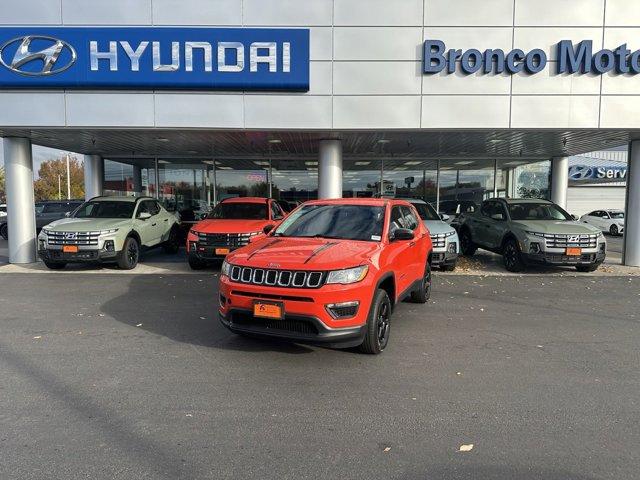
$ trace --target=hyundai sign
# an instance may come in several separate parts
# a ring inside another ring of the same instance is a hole
[[[309,29],[221,28],[169,28],[147,27],[122,28],[17,28],[0,28],[0,88],[74,88],[248,90],[309,91]]]

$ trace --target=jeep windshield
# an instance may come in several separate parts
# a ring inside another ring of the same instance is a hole
[[[414,206],[422,220],[442,220],[431,205],[424,203],[412,203],[413,207]]]
[[[300,208],[284,220],[276,230],[274,236],[310,238],[324,238],[365,241],[381,241],[384,223],[384,207],[361,205],[332,205],[307,205]]]
[[[77,209],[73,215],[74,218],[131,218],[135,207],[135,203],[127,201],[90,201],[83,204]]]
[[[572,217],[565,211],[555,204],[545,203],[539,203],[524,202],[520,203],[512,203],[508,205],[511,220],[516,221],[541,220],[546,220],[565,221],[572,220]]]
[[[268,220],[267,209],[267,204],[265,200],[265,203],[245,203],[235,202],[221,203],[216,206],[212,212],[207,215],[207,219],[247,220]]]

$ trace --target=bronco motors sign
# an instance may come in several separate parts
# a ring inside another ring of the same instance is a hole
[[[131,88],[154,89],[281,90],[309,91],[309,29],[216,28],[163,28],[151,27],[119,28],[64,28],[0,28],[0,88]]]

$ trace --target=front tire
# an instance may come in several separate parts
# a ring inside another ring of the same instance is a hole
[[[44,263],[47,268],[53,270],[60,270],[65,268],[66,266],[66,262],[54,262],[46,260],[45,259]]]
[[[505,244],[503,248],[503,262],[506,269],[511,272],[520,272],[525,269],[525,265],[522,260],[521,253],[515,239],[508,239]]]
[[[617,225],[613,224],[610,226],[609,233],[613,236],[618,236],[619,234],[619,230]]]
[[[468,257],[472,256],[476,253],[477,249],[477,245],[473,242],[470,231],[467,227],[461,231],[460,236],[461,252],[464,256],[468,256]]]
[[[191,269],[194,270],[201,270],[205,268],[206,267],[206,263],[199,259],[194,256],[190,255],[188,258],[188,262]]]
[[[372,354],[379,354],[384,350],[388,343],[390,330],[391,306],[391,302],[386,291],[382,289],[378,289],[375,294],[369,314],[366,326],[366,333],[363,342],[359,348],[363,353]]]
[[[431,292],[432,277],[431,272],[431,266],[429,260],[426,266],[424,275],[421,282],[420,287],[416,290],[411,292],[411,301],[414,303],[419,303],[424,304],[429,300]]]
[[[179,249],[179,236],[177,227],[175,226],[171,228],[168,239],[164,242],[163,248],[164,252],[168,254],[176,254]]]
[[[140,252],[140,246],[136,239],[132,237],[127,237],[124,243],[123,248],[118,259],[117,263],[119,268],[125,270],[129,270],[134,269],[137,265],[139,260]]]
[[[597,270],[599,266],[599,264],[591,264],[587,265],[576,265],[576,270],[579,272],[587,273],[588,272],[593,272]]]

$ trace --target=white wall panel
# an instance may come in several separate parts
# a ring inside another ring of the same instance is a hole
[[[511,124],[512,128],[597,128],[599,111],[599,96],[513,96],[512,101],[512,117]]]
[[[544,50],[547,54],[548,60],[556,60],[556,44],[562,40],[571,40],[575,44],[583,40],[593,40],[594,52],[602,48],[602,42],[603,28],[566,28],[550,27],[548,28],[515,28],[514,43],[515,48],[520,48],[526,52],[536,48]]]
[[[332,0],[243,0],[243,16],[245,25],[272,25],[285,26],[289,25],[306,26],[330,26],[332,23]]]
[[[310,27],[310,60],[332,60],[333,44],[333,32],[331,27]]]
[[[422,26],[423,0],[334,0],[334,25],[341,26],[372,26],[376,25],[385,26],[391,26],[395,25],[404,26]]]
[[[65,126],[64,105],[64,94],[53,92],[34,92],[27,91],[18,93],[0,93],[0,125],[7,126]]]
[[[533,75],[526,73],[520,73],[513,76],[513,94],[547,94],[570,95],[581,95],[585,94],[594,95],[599,95],[600,91],[600,76],[587,74],[565,75],[559,75],[555,72],[558,64],[549,62],[545,70]]]
[[[262,95],[246,95],[244,99],[245,105],[245,128],[274,128],[311,129],[331,129],[332,105],[330,96]]]
[[[454,74],[448,74],[445,72],[423,75],[422,82],[423,82],[422,91],[423,95],[436,94],[488,94],[492,95],[509,94],[511,87],[511,79],[509,75],[482,74],[480,71],[470,75],[464,74],[458,70]]]
[[[605,28],[604,41],[604,47],[613,50],[623,44],[627,44],[627,47],[632,51],[640,49],[640,28]]]
[[[480,6],[478,0],[457,0],[453,2],[450,0],[425,0],[424,25],[433,26],[512,26],[513,22],[513,0],[483,0]]]
[[[151,0],[120,0],[98,1],[76,0],[62,0],[62,15],[64,24],[83,25],[150,25],[152,18]]]
[[[135,92],[127,93],[66,93],[66,117],[68,126],[104,126],[108,127],[113,126],[129,127],[148,126],[154,126],[154,99],[152,93]]]
[[[421,90],[421,62],[334,62],[334,95],[354,95],[361,94],[370,95],[393,94],[404,94],[419,95]]]
[[[604,0],[515,0],[515,22],[516,26],[602,26],[604,17]]]
[[[636,26],[640,25],[640,2],[627,0],[607,0],[606,7],[606,13],[605,26]]]
[[[243,95],[189,94],[157,94],[155,96],[155,123],[156,127],[229,128],[244,128],[243,113]]]
[[[382,128],[397,129],[404,128],[419,128],[420,120],[420,96],[389,96],[385,97],[375,96],[342,96],[333,98],[334,104],[334,129]]]
[[[601,105],[600,128],[640,128],[640,115],[637,113],[640,112],[640,96],[603,96]]]
[[[24,24],[28,25],[57,24],[61,24],[61,0],[49,0],[45,1],[39,0],[2,0],[0,7],[0,24]]]
[[[422,115],[421,128],[425,129],[442,128],[507,128],[509,124],[509,96],[461,96],[424,96],[422,100]]]
[[[159,25],[241,25],[242,21],[242,0],[153,0],[153,24]]]
[[[331,95],[333,87],[332,62],[310,62],[310,89],[307,95]]]
[[[458,27],[454,28],[446,27],[425,27],[424,32],[425,39],[433,39],[442,40],[445,44],[447,49],[461,49],[465,50],[474,48],[482,51],[486,49],[502,49],[506,51],[511,49],[513,32],[512,27],[506,28],[502,27],[492,28],[482,27],[478,28],[466,27]]]
[[[408,27],[335,27],[334,32],[334,60],[421,60],[422,40],[422,28]]]
[[[602,94],[605,95],[609,94],[636,95],[640,93],[640,75],[622,75],[610,72],[602,76]]]

